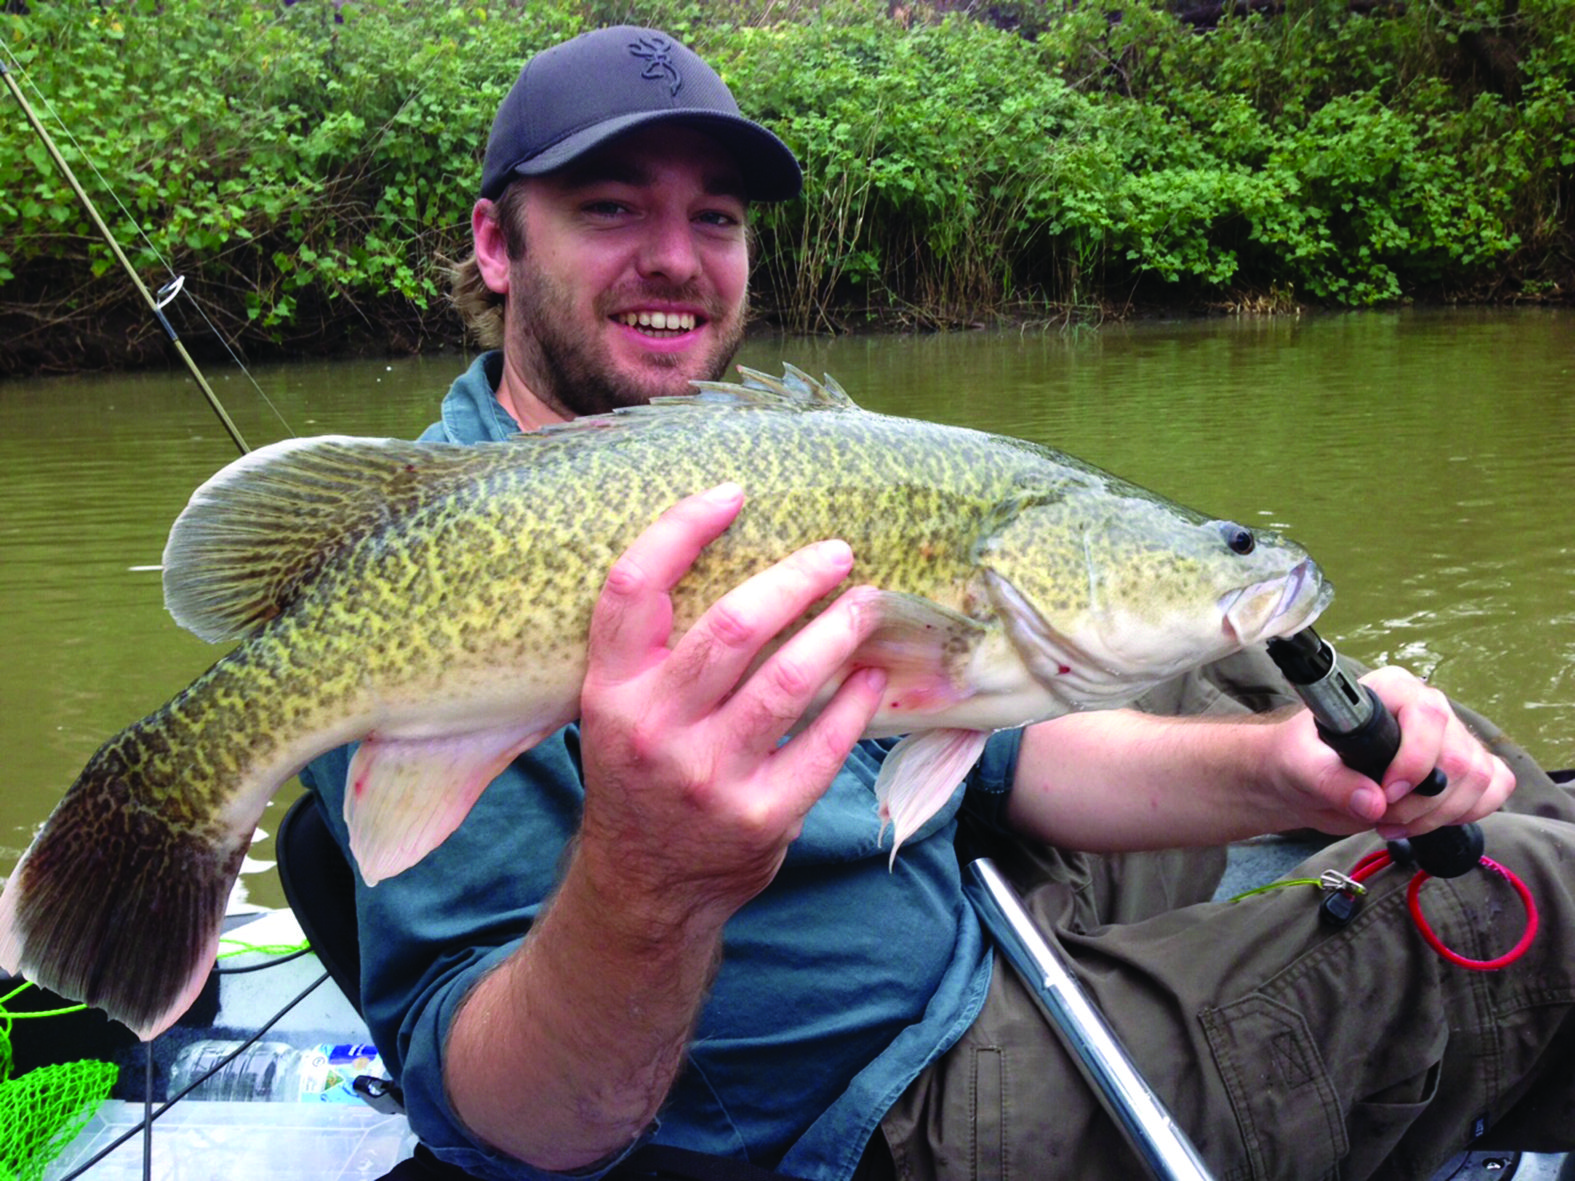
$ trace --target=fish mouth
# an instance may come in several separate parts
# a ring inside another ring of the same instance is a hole
[[[1323,577],[1320,569],[1311,558],[1305,558],[1285,574],[1229,592],[1220,601],[1222,631],[1230,642],[1241,647],[1299,631],[1313,622],[1332,600],[1333,588]]]

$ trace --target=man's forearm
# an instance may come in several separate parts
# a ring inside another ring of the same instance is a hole
[[[1283,827],[1284,818],[1275,811],[1273,793],[1266,788],[1269,727],[1259,718],[1173,719],[1120,710],[1073,714],[1028,728],[1024,736],[1006,814],[1011,824],[1026,835],[1070,848],[1104,852],[1218,844]]]
[[[696,1016],[708,989],[719,954],[721,921],[657,901],[646,908],[600,887],[601,877],[581,852],[570,863],[562,886],[520,949],[471,991],[452,1024],[445,1053],[445,1084],[455,1111],[471,1132],[496,1149],[540,1167],[560,1171],[586,1166],[624,1149],[650,1124],[681,1068]]]

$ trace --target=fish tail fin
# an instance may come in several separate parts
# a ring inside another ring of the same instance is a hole
[[[64,996],[98,1007],[148,1040],[172,1024],[201,991],[213,962],[228,896],[251,837],[230,834],[217,822],[195,825],[145,788],[142,769],[121,758],[125,733],[97,753],[56,808],[0,893],[0,966]]]
[[[886,757],[874,786],[883,832],[888,821],[894,826],[894,841],[889,864],[894,867],[898,848],[946,804],[984,749],[989,732],[955,728],[914,733],[901,740]]]

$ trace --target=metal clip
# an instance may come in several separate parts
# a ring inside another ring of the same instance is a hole
[[[1336,869],[1327,869],[1321,874],[1319,880],[1319,888],[1326,892],[1337,892],[1349,893],[1360,896],[1367,892],[1365,886],[1348,875]]]
[[[363,1074],[355,1077],[352,1081],[352,1089],[354,1093],[376,1111],[385,1114],[402,1114],[404,1110],[404,1099],[402,1088],[393,1081]]]
[[[1352,921],[1360,907],[1361,898],[1366,892],[1366,887],[1341,871],[1330,869],[1320,875],[1319,885],[1324,894],[1319,909],[1320,918],[1326,925],[1336,928],[1344,927]]]

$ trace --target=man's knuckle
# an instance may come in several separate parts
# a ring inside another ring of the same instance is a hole
[[[604,595],[620,597],[629,597],[641,593],[645,588],[647,581],[645,573],[637,560],[626,554],[617,558],[609,569],[604,582]]]
[[[711,616],[708,622],[708,631],[717,642],[730,648],[744,647],[754,642],[756,634],[756,625],[753,619],[736,605],[723,601],[712,607]]]
[[[641,767],[649,766],[658,761],[668,739],[669,728],[649,718],[643,718],[627,724],[625,745],[627,757],[632,764]]]
[[[774,688],[789,701],[800,702],[813,694],[818,682],[811,670],[795,659],[780,655],[770,666],[770,675]]]

